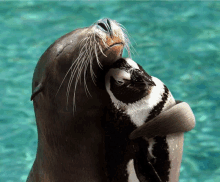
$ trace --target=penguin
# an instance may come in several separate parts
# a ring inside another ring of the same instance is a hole
[[[169,109],[176,104],[176,102],[170,91],[162,81],[155,77],[151,76],[143,70],[143,68],[130,58],[120,58],[108,70],[105,77],[105,82],[106,90],[109,96],[109,103],[107,111],[105,127],[105,154],[107,175],[110,182],[177,182],[179,178],[179,171],[181,163],[183,146],[183,132],[176,133],[163,136],[156,136],[151,138],[141,137],[134,140],[129,140],[129,134],[136,129],[153,119],[161,113]],[[178,150],[179,155],[177,157],[174,153]]]

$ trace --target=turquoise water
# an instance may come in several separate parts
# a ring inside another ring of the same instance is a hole
[[[59,2],[29,1],[9,2],[0,2],[0,127],[0,182],[24,182],[26,179],[35,157],[37,144],[37,133],[33,108],[30,98],[32,77],[35,66],[40,56],[53,41],[76,28],[88,26],[100,18],[107,17],[114,19],[124,25],[129,33],[136,53],[133,48],[132,58],[144,67],[148,73],[161,79],[169,88],[176,99],[188,102],[195,113],[197,124],[195,129],[185,134],[184,152],[181,169],[180,182],[220,182],[220,70],[220,2],[180,2],[117,2],[113,1],[109,2]]]

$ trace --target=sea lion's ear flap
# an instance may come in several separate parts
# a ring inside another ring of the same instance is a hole
[[[38,85],[34,90],[31,96],[31,100],[33,100],[34,97],[43,90],[43,86],[41,82],[39,85],[38,83]]]
[[[187,103],[183,102],[182,102],[178,104],[177,104],[168,110],[162,113],[153,119],[151,120],[139,127],[130,134],[129,138],[131,139],[135,139],[139,137],[144,137],[151,138],[157,136],[165,136],[169,134],[180,132],[186,132],[192,130],[195,126],[195,117],[190,107]]]

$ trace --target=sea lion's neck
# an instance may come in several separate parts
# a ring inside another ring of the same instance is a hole
[[[72,176],[67,179],[78,179],[77,175],[85,176],[84,182],[89,179],[96,179],[97,182],[101,179],[101,181],[106,181],[104,178],[103,166],[104,162],[104,131],[102,125],[102,123],[105,118],[105,107],[104,103],[107,103],[107,94],[105,90],[101,89],[102,85],[98,79],[95,86],[93,82],[90,74],[87,74],[86,79],[86,83],[91,95],[92,96],[86,95],[85,86],[82,78],[82,82],[77,85],[76,90],[74,91],[74,79],[71,87],[68,100],[68,107],[66,103],[67,101],[66,91],[70,77],[67,77],[64,81],[62,86],[56,96],[53,95],[60,85],[56,85],[60,82],[51,79],[46,85],[47,88],[52,88],[55,90],[50,91],[41,97],[40,96],[37,105],[38,109],[35,109],[36,113],[37,121],[39,136],[38,151],[37,155],[44,162],[41,164],[37,164],[43,168],[47,169],[64,171],[62,172],[48,171],[48,176],[50,180],[51,178],[58,179],[65,179],[65,176]],[[73,98],[74,92],[76,96],[75,99],[75,111],[73,108]],[[101,72],[97,77],[101,78]],[[96,118],[95,122],[90,118]],[[96,149],[94,151],[94,145]],[[99,177],[103,176],[102,179]]]

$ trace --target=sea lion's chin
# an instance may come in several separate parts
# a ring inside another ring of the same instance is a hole
[[[101,64],[105,67],[107,67],[111,65],[122,56],[124,45],[123,43],[119,43],[115,44],[111,46],[110,47],[108,50],[104,51],[104,55],[101,55],[100,58]]]

